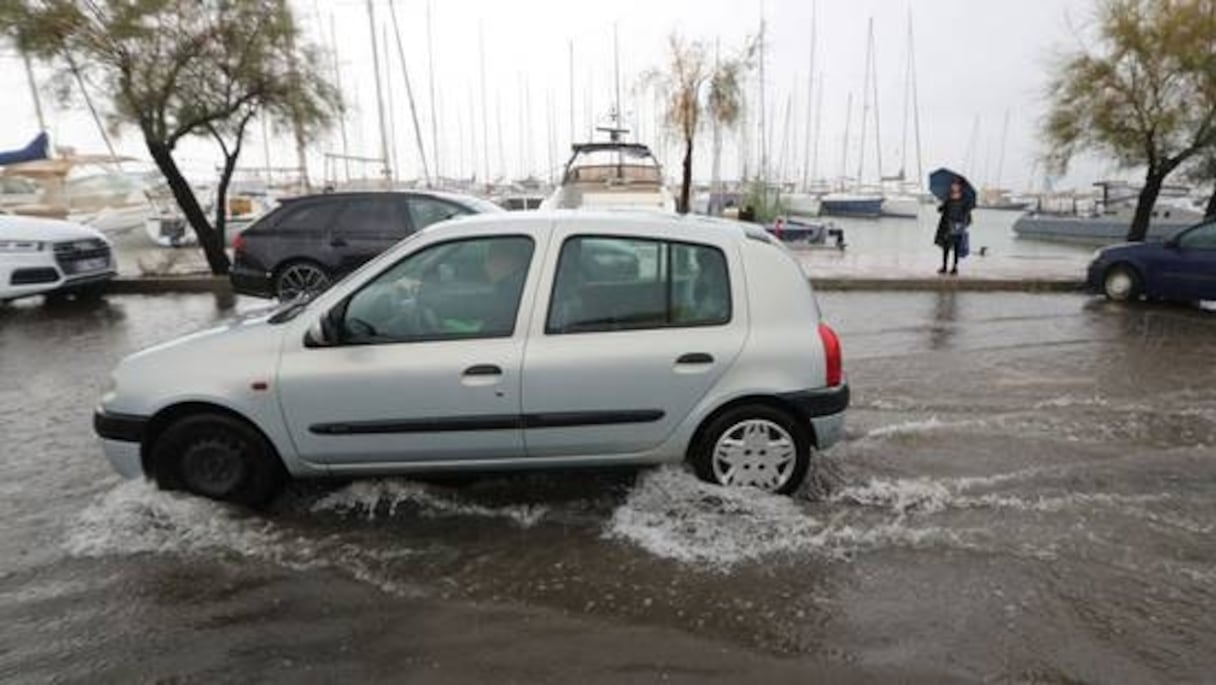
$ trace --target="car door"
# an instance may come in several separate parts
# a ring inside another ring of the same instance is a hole
[[[412,232],[403,198],[396,195],[385,194],[377,196],[356,196],[346,201],[331,227],[329,243],[338,265],[339,274],[349,273],[398,242]]]
[[[336,467],[430,461],[513,458],[524,455],[520,411],[521,375],[526,322],[535,280],[532,255],[536,246],[529,235],[499,234],[428,244],[397,261],[334,306],[328,315],[334,339],[321,348],[288,338],[281,356],[277,385],[284,415],[301,458]],[[506,268],[494,261],[505,252],[512,262]]]
[[[1160,265],[1162,282],[1169,298],[1189,300],[1216,300],[1216,220],[1192,228],[1179,235],[1166,251],[1166,257]]]
[[[693,235],[658,237],[636,230],[620,231],[608,220],[589,229],[585,222],[577,232],[557,227],[552,239],[548,272],[555,275],[541,292],[525,357],[523,403],[526,441],[529,457],[605,455],[637,452],[655,448],[670,436],[739,354],[747,329],[744,287],[735,245],[700,241]]]

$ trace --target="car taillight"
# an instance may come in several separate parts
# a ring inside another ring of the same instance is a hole
[[[837,335],[826,323],[820,323],[818,329],[825,355],[826,375],[826,386],[833,387],[841,385],[843,378],[843,363],[841,345]]]
[[[233,237],[232,244],[235,253],[239,253],[243,252],[245,245],[244,237],[240,234],[238,234]]]

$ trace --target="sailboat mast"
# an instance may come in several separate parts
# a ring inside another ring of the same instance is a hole
[[[762,183],[766,183],[768,174],[768,149],[766,133],[766,85],[765,76],[766,24],[763,14],[763,6],[759,35],[759,87],[760,91],[759,104],[759,136],[760,155],[759,176]]]
[[[422,166],[424,180],[426,187],[431,187],[431,180],[422,133],[418,118],[416,105],[408,72],[407,64],[396,13],[394,0],[389,0],[390,14],[396,41],[397,50],[403,76],[420,161]]]
[[[490,181],[489,147],[488,138],[488,103],[486,87],[486,64],[484,38],[484,24],[479,22],[480,79],[482,112],[482,144],[484,177],[483,184],[488,185]]]
[[[431,125],[432,152],[434,165],[434,174],[438,185],[442,184],[442,175],[440,165],[440,155],[438,129],[437,105],[435,87],[435,76],[431,1],[427,0],[426,9],[427,46],[428,60],[428,84]]]
[[[811,163],[811,180],[814,181],[819,175],[819,152],[822,123],[823,104],[823,77],[821,73],[818,78],[816,93],[815,120],[814,139],[812,148]]]
[[[876,45],[873,33],[873,20],[871,17],[869,39],[871,55],[870,63],[871,67],[871,78],[872,100],[874,111],[875,135],[875,147],[878,179],[881,183],[883,176],[880,115],[880,104],[878,95]]]
[[[46,125],[40,98],[37,87],[32,68],[31,61],[27,53],[22,50],[21,55],[23,60],[28,84],[31,94],[40,131],[46,131]]]
[[[868,33],[863,82],[863,96],[858,169],[855,183],[860,184],[863,178],[867,128],[868,124],[870,108],[870,86],[869,82],[872,70],[873,50],[873,19],[871,16],[868,26]]]
[[[802,187],[805,192],[809,189],[811,170],[812,130],[812,106],[814,102],[815,86],[815,64],[817,41],[817,12],[818,0],[812,3],[812,13],[810,51],[808,78],[806,125],[804,145],[805,149],[802,179]]]
[[[622,119],[620,91],[620,72],[619,55],[618,24],[614,21],[613,28],[614,79],[615,100],[613,117],[614,119],[614,127],[620,130]],[[620,133],[613,134],[614,140]]]
[[[367,0],[366,4],[368,16],[373,60],[373,68],[376,87],[382,161],[382,174],[384,182],[387,188],[391,179],[392,172],[390,166],[388,144],[388,134],[385,117],[385,109],[381,79],[379,51],[375,28],[374,8],[371,0]]]
[[[844,183],[847,177],[847,169],[849,148],[850,134],[851,115],[853,99],[853,93],[849,92],[847,100],[845,124],[842,147],[842,154],[840,170],[840,182],[843,190]]]
[[[334,15],[331,11],[330,18],[330,39],[333,58],[332,65],[336,88],[339,94],[344,94],[341,77],[341,71]],[[341,139],[345,177],[346,181],[350,182],[350,167],[348,134],[345,115],[339,117],[340,141]],[[269,153],[267,149],[267,161],[266,165],[269,169]],[[337,173],[335,168],[335,178]]]
[[[568,46],[569,68],[569,82],[568,86],[569,104],[569,138],[572,146],[575,140],[575,88],[574,65],[574,45],[573,40],[568,40]]]
[[[382,46],[384,51],[383,56],[385,68],[384,82],[389,139],[389,148],[391,159],[390,167],[392,171],[391,179],[394,183],[399,180],[402,171],[400,161],[400,153],[395,118],[395,100],[393,92],[391,73],[390,38],[387,24],[382,29]]]
[[[995,187],[1000,188],[1001,184],[1004,163],[1010,118],[1010,111],[1007,109],[1004,114],[999,155],[995,176]]]

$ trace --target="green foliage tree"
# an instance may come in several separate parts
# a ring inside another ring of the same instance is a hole
[[[1216,0],[1100,0],[1097,16],[1097,44],[1068,56],[1057,68],[1050,86],[1051,109],[1045,124],[1045,139],[1052,149],[1051,159],[1061,171],[1076,153],[1086,150],[1108,155],[1127,168],[1145,168],[1145,178],[1127,240],[1140,242],[1146,237],[1153,208],[1166,177],[1216,141]]]
[[[757,42],[749,39],[742,50],[724,60],[710,60],[704,43],[687,41],[674,32],[669,38],[668,65],[663,69],[652,69],[643,75],[643,83],[652,89],[663,102],[664,121],[667,127],[679,135],[684,145],[681,188],[678,200],[678,212],[688,214],[690,207],[693,157],[696,135],[704,121],[713,120],[726,129],[734,128],[740,118],[745,104],[743,85],[746,76],[754,64]]]
[[[341,109],[339,94],[319,72],[317,49],[302,42],[298,25],[285,0],[0,0],[0,29],[16,41],[18,49],[82,80],[107,99],[107,117],[114,128],[137,127],[154,162],[163,174],[184,216],[198,237],[212,273],[225,274],[230,265],[224,246],[226,195],[249,123],[260,114],[268,117],[278,128],[297,127],[311,137],[327,128]],[[190,136],[214,139],[223,157],[217,188],[214,221],[209,220],[196,195],[173,156],[179,142]]]

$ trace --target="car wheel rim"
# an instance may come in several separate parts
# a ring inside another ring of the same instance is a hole
[[[777,423],[763,419],[750,419],[737,423],[722,433],[714,447],[712,464],[715,479],[723,485],[753,487],[772,492],[780,489],[788,483],[795,469],[797,452],[796,444],[790,433]]]
[[[182,478],[188,488],[205,495],[215,497],[221,497],[230,493],[239,485],[245,474],[245,466],[242,445],[237,441],[210,438],[196,441],[187,448],[182,456],[181,465]]]
[[[284,300],[289,300],[304,294],[319,292],[328,285],[329,279],[322,270],[314,266],[306,264],[297,264],[289,267],[282,273],[279,279],[278,290],[279,297]]]
[[[1116,299],[1123,299],[1129,296],[1132,286],[1132,279],[1126,272],[1120,271],[1107,276],[1106,285],[1107,294]]]

